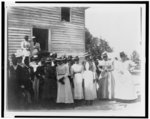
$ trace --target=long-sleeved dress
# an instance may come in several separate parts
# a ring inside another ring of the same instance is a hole
[[[85,62],[85,65],[86,69],[83,73],[84,87],[84,92],[85,100],[93,100],[97,98],[95,85],[94,81],[95,75],[93,72],[94,71],[89,70],[90,65],[89,67],[90,64],[87,62]]]
[[[63,64],[62,65],[58,65],[56,69],[57,75],[57,83],[58,81],[57,85],[58,84],[57,88],[58,86],[57,93],[57,98],[56,102],[59,103],[71,103],[75,102],[73,100],[73,96],[72,94],[70,82],[68,76],[68,69],[67,65]]]
[[[54,99],[55,100],[57,96],[57,86],[56,71],[56,66],[51,66],[53,65],[49,64],[46,66],[46,69],[45,78],[43,88],[43,93],[42,98],[45,99]]]
[[[32,83],[34,79],[34,75],[33,68],[29,66],[24,65],[26,66],[23,67],[22,80],[21,84],[25,86],[25,90],[29,93],[28,98],[28,102],[30,102],[31,101],[32,103],[34,94],[33,86],[33,83]]]
[[[29,41],[24,41],[21,43],[21,47],[23,51],[23,54],[26,58],[26,56],[30,56],[31,52],[30,54],[31,46],[31,45]]]
[[[32,51],[31,52],[32,56],[35,55],[37,55],[40,50],[41,50],[40,47],[40,43],[36,42],[35,45],[33,42],[32,45]]]
[[[83,69],[82,65],[78,64],[74,64],[73,66],[72,64],[71,71],[72,76],[73,74],[74,88],[74,99],[83,99],[84,98],[83,93],[83,85],[82,87],[83,81],[83,76],[82,78]]]
[[[99,83],[98,94],[98,98],[101,99],[110,99],[114,98],[114,90],[115,82],[114,77],[112,73],[113,72],[108,69],[112,69],[112,61],[105,61],[103,60],[99,62],[99,68],[100,66],[102,70],[99,78],[98,85]]]
[[[129,60],[128,60],[124,62],[115,62],[114,70],[115,69],[113,72],[115,80],[115,97],[116,99],[127,100],[133,100],[137,98],[137,96],[133,80],[133,77],[129,71],[130,67],[130,66],[134,66],[135,64]]]

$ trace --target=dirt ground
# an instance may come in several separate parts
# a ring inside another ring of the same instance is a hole
[[[65,110],[70,111],[98,111],[100,116],[113,116],[111,115],[117,116],[115,115],[119,116],[126,115],[130,116],[141,115],[141,97],[140,95],[141,91],[140,82],[141,80],[138,75],[134,75],[134,84],[137,90],[137,92],[139,96],[137,100],[131,101],[113,100],[98,100],[98,99],[94,101],[92,105],[86,105],[84,100],[79,102],[75,102],[74,104],[58,104],[54,102],[56,101],[50,100],[44,100],[43,102],[35,104],[32,104],[25,107],[20,108],[20,110],[28,111],[32,110],[37,111],[41,110],[41,111],[45,110],[50,111],[56,110],[65,111]]]

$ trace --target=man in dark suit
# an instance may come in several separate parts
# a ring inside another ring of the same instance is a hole
[[[33,83],[32,83],[34,79],[34,75],[33,68],[29,66],[29,62],[28,58],[25,58],[24,63],[25,63],[23,69],[23,73],[22,77],[21,86],[24,90],[25,91],[25,95],[27,95],[27,101],[28,103],[32,103],[33,101],[34,94],[33,87]]]
[[[42,98],[43,88],[45,77],[45,71],[44,60],[41,60],[41,65],[37,67],[37,69],[35,73],[35,74],[39,81],[39,92],[38,99],[41,101]]]
[[[14,58],[12,58],[12,64],[9,69],[10,72],[8,80],[8,108],[14,108],[12,109],[17,108],[18,108],[20,100],[21,88],[21,82],[22,82],[21,80],[23,72],[23,68],[19,65],[17,64],[17,60],[14,56]]]

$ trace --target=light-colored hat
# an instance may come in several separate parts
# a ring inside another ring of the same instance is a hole
[[[22,57],[23,55],[23,54],[22,50],[17,50],[15,54],[16,57],[19,58],[17,57]]]

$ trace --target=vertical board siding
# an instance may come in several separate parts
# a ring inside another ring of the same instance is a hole
[[[84,22],[84,10],[85,9],[76,7],[71,8],[71,22],[61,22],[61,8],[59,7],[11,7],[8,12],[7,17],[8,15],[8,53],[9,55],[16,52],[16,50],[20,48],[21,43],[24,38],[25,34],[31,37],[32,29],[34,27],[41,28],[45,28],[51,30],[50,39],[51,47],[51,51],[56,52],[60,54],[67,53],[82,53],[85,51],[85,47],[84,36],[85,35],[84,30],[85,29]]]

